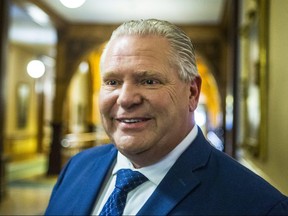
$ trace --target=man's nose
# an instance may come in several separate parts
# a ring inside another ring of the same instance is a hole
[[[132,84],[125,84],[125,82],[119,90],[119,94],[117,100],[117,104],[118,104],[122,107],[127,109],[139,104],[142,102],[142,98],[140,88],[139,86]]]

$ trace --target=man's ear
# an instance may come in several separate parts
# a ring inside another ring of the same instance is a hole
[[[200,76],[196,76],[190,83],[190,95],[189,100],[190,98],[189,107],[189,111],[192,112],[197,108],[198,103],[200,95],[202,80]]]

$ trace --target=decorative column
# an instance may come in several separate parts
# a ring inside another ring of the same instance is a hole
[[[62,166],[61,142],[63,134],[63,110],[66,93],[69,83],[70,78],[67,75],[68,68],[67,67],[67,38],[65,37],[66,33],[65,28],[60,31],[58,29],[58,37],[57,50],[56,65],[55,96],[53,103],[53,114],[51,126],[52,128],[52,137],[50,149],[48,168],[47,175],[56,175],[60,173]]]

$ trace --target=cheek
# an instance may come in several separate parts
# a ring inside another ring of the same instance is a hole
[[[112,94],[110,92],[110,94],[102,90],[101,92],[100,90],[99,99],[99,109],[101,114],[103,115],[107,115],[107,111],[108,113],[112,108],[115,100]]]
[[[186,86],[182,87],[183,86],[179,86],[176,88],[172,88],[167,91],[169,95],[170,103],[170,107],[173,103],[174,107],[177,107],[177,109],[181,109],[182,106],[182,109],[188,109],[189,107],[188,102],[189,104],[189,90]]]

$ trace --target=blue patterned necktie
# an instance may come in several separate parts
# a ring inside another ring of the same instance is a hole
[[[100,211],[100,216],[109,215],[122,215],[126,203],[127,195],[128,193],[135,188],[141,184],[148,180],[146,177],[139,172],[130,170],[131,169],[120,169],[117,173],[117,175],[115,187],[112,193],[105,204],[101,212]]]

